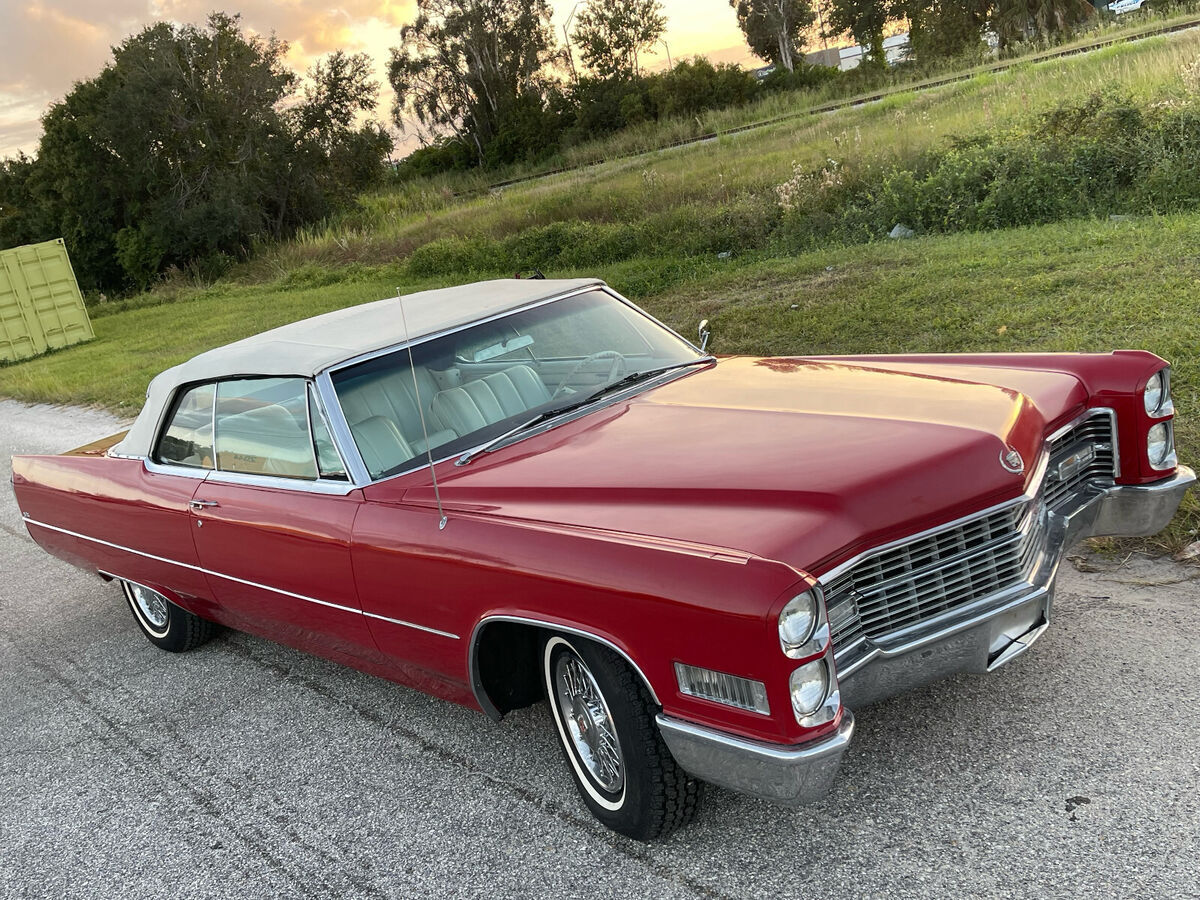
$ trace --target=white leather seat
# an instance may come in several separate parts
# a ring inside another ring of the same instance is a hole
[[[414,446],[424,441],[420,407],[417,400],[412,371],[405,368],[387,372],[380,376],[367,378],[339,390],[339,400],[347,421],[352,427],[370,418],[380,416],[391,420],[406,443]],[[419,388],[420,401],[424,405],[425,423],[431,438],[447,427],[431,411],[432,400],[439,391],[439,386],[430,372],[421,365],[415,369]]]
[[[306,429],[289,410],[282,406],[273,404],[224,415],[218,413],[216,421],[217,453],[220,470],[281,475],[289,477],[316,478],[317,474],[313,447]]]
[[[433,397],[432,410],[437,418],[461,437],[499,421],[522,413],[549,401],[552,397],[545,384],[528,365],[516,365],[507,369],[438,393]]]
[[[364,463],[373,477],[377,477],[383,473],[414,457],[416,453],[411,446],[404,438],[392,420],[385,416],[372,416],[349,426]]]

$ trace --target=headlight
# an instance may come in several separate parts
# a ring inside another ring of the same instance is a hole
[[[788,602],[779,615],[779,628],[780,638],[786,650],[789,647],[797,647],[807,642],[815,629],[818,606],[813,591],[805,591]]]
[[[829,691],[829,670],[825,659],[821,658],[798,668],[791,673],[789,683],[792,706],[797,720],[801,721],[815,713],[825,701]]]
[[[1172,432],[1169,423],[1164,422],[1154,425],[1149,431],[1147,441],[1147,452],[1151,466],[1157,469],[1169,469],[1176,465],[1177,459],[1174,449]]]
[[[811,656],[824,650],[829,638],[829,627],[826,621],[819,588],[813,588],[792,598],[779,614],[778,626],[781,648],[786,656],[796,659]]]
[[[1161,417],[1171,415],[1174,411],[1169,389],[1169,369],[1162,369],[1151,376],[1144,388],[1143,395],[1145,412],[1149,415],[1155,417]]]

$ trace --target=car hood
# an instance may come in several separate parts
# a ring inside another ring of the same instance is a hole
[[[1056,373],[996,369],[987,374],[1004,384],[979,383],[960,376],[980,373],[948,366],[939,375],[816,359],[757,359],[733,358],[598,410],[564,425],[480,457],[463,467],[439,466],[442,499],[447,509],[650,536],[777,559],[816,574],[871,545],[903,536],[1019,495],[1037,467],[1048,423],[1083,405],[1087,395],[1075,377]],[[1000,458],[1011,448],[1020,452],[1025,471],[1007,471]],[[433,502],[431,489],[423,485],[407,489],[405,502]]]

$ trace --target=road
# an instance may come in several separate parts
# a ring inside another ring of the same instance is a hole
[[[0,898],[315,898],[595,896],[654,897],[1197,897],[1200,853],[1200,609],[1197,570],[1162,561],[1092,561],[1102,571],[1084,574],[1065,566],[1053,626],[1034,649],[991,677],[961,677],[859,712],[857,732],[831,797],[799,812],[714,789],[696,825],[660,845],[638,845],[595,824],[574,794],[543,706],[494,724],[476,713],[244,634],[228,633],[197,651],[177,656],[159,652],[141,637],[116,588],[58,562],[32,545],[6,485],[0,496]],[[62,451],[116,429],[107,414],[0,403],[0,458],[7,483],[10,453]]]

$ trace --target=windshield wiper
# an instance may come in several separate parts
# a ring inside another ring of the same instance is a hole
[[[627,386],[675,370],[715,361],[715,356],[705,356],[691,360],[633,372],[609,384],[605,385],[588,396],[584,402],[589,402]]]
[[[606,385],[580,399],[541,413],[518,425],[480,446],[462,454],[456,462],[456,466],[463,466],[469,463],[475,456],[489,452],[511,437],[545,422],[582,407],[620,389],[655,376],[679,369],[716,361],[714,356],[703,356],[695,359],[631,373],[616,381]]]

